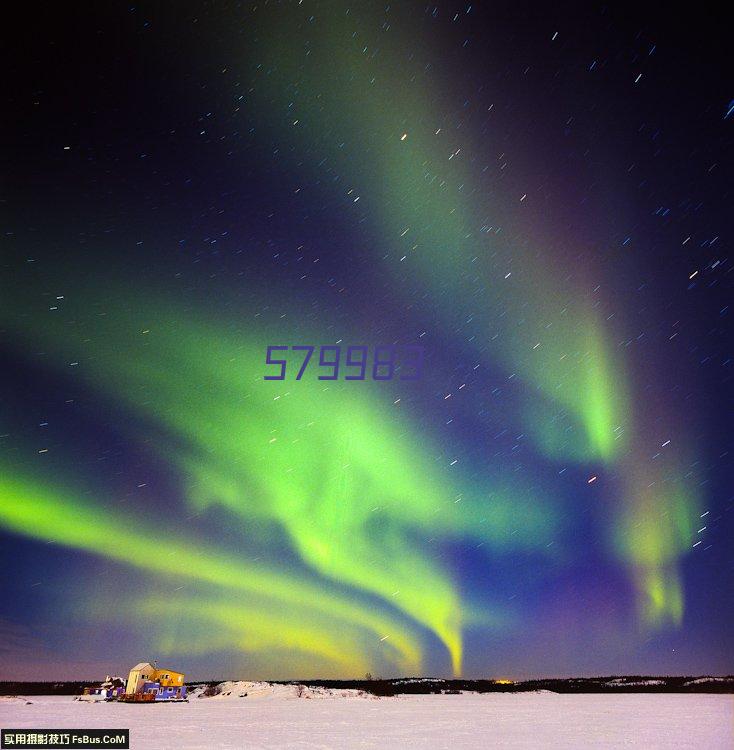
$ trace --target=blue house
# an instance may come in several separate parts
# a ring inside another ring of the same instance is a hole
[[[144,682],[141,693],[144,695],[152,693],[154,701],[167,701],[186,700],[186,685],[179,686],[163,685],[157,681],[155,682]]]

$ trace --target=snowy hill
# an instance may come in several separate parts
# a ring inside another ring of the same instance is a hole
[[[356,698],[376,698],[365,690],[354,689],[332,688],[320,686],[307,686],[302,684],[288,683],[284,684],[258,681],[225,681],[215,685],[198,686],[189,691],[189,700],[205,698],[217,700],[237,698],[243,698],[263,700],[272,699],[293,699]]]

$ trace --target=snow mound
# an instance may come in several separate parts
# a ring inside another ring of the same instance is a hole
[[[225,681],[216,685],[196,687],[189,691],[189,699],[210,699],[215,700],[238,699],[295,699],[299,698],[312,699],[337,698],[372,698],[375,697],[361,690],[351,689],[335,689],[323,687],[310,687],[299,684],[282,684],[258,681]]]

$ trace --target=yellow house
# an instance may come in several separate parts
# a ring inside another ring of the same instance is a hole
[[[139,663],[130,670],[125,691],[126,694],[133,694],[142,692],[143,683],[153,681],[154,676],[156,669],[151,663]]]
[[[183,686],[184,678],[184,674],[168,669],[160,669],[155,665],[148,663],[139,663],[133,667],[130,671],[125,690],[125,694],[133,694],[142,693],[145,683],[158,683],[161,688],[172,687],[179,687]]]
[[[161,687],[178,687],[183,685],[184,675],[183,673],[179,673],[168,669],[156,669],[156,673],[157,681],[160,683]]]

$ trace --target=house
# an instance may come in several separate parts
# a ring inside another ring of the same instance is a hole
[[[125,681],[119,677],[107,675],[104,681],[97,687],[84,688],[83,695],[79,696],[79,700],[93,702],[114,700],[124,693],[125,689]]]
[[[130,670],[126,686],[125,693],[129,695],[142,692],[142,687],[145,682],[153,680],[156,671],[156,667],[149,663],[139,663]]]
[[[152,664],[144,662],[134,666],[130,671],[124,695],[119,698],[124,701],[178,701],[187,700],[184,682],[184,674],[168,669],[158,668],[157,663]]]

